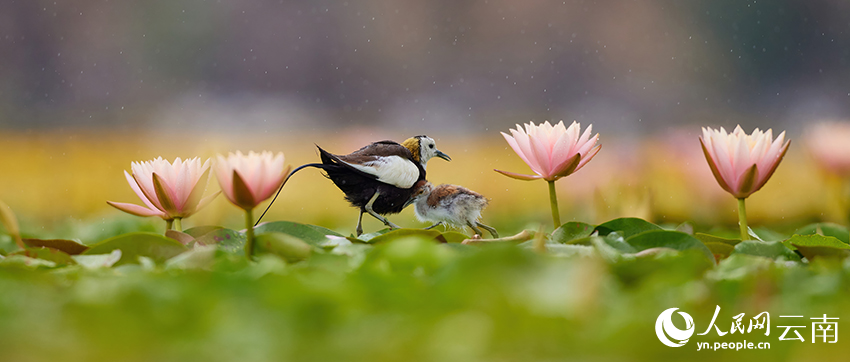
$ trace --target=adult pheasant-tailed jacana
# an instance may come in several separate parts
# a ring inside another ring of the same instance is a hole
[[[433,139],[423,135],[408,138],[400,144],[389,140],[375,142],[347,155],[336,155],[318,147],[322,163],[305,164],[292,171],[290,177],[298,171],[307,167],[319,168],[325,171],[325,175],[345,194],[345,198],[351,205],[360,209],[356,231],[358,235],[362,234],[362,214],[368,213],[391,228],[399,228],[381,215],[399,213],[412,202],[417,181],[425,180],[427,162],[434,156],[450,161],[450,157],[437,149]]]

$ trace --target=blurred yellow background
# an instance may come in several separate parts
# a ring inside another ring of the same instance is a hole
[[[315,132],[252,134],[159,134],[141,130],[129,132],[7,132],[0,136],[0,143],[5,146],[0,158],[4,173],[0,183],[0,198],[10,205],[22,221],[24,231],[49,230],[57,225],[81,221],[89,223],[117,218],[134,218],[108,206],[106,200],[141,203],[127,184],[123,174],[133,161],[144,161],[160,156],[169,160],[198,156],[204,158],[235,150],[284,152],[287,163],[294,166],[318,161],[315,143],[334,153],[349,153],[370,142],[385,139],[401,140],[412,135],[385,133],[377,129],[357,128],[340,130],[332,134]],[[617,217],[638,216],[660,223],[691,221],[704,228],[716,226],[734,227],[737,218],[735,200],[718,186],[711,174],[700,149],[697,130],[683,129],[643,138],[609,138],[600,134],[602,150],[585,168],[557,182],[562,220],[598,223]],[[542,181],[523,182],[493,173],[494,168],[523,173],[531,172],[495,130],[474,137],[433,134],[439,148],[453,158],[452,162],[435,159],[428,163],[428,179],[435,183],[459,184],[484,194],[492,200],[483,214],[483,221],[504,232],[514,232],[524,228],[551,227],[546,183]],[[789,153],[767,185],[748,200],[748,209],[752,227],[769,226],[788,231],[815,220],[844,222],[844,215],[824,176],[815,169],[800,144],[792,142]],[[344,201],[340,191],[316,169],[304,169],[290,180],[263,221],[286,220],[321,225],[347,234],[353,231],[358,212]],[[211,205],[184,221],[184,227],[217,224],[236,229],[242,227],[242,213],[220,195]],[[389,219],[404,227],[421,227],[410,208]],[[378,222],[367,216],[364,220],[366,231],[382,228]],[[210,180],[206,195],[219,190],[213,175]],[[259,215],[268,203],[263,203],[254,214]]]

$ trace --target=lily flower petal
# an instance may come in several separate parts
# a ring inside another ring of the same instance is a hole
[[[525,180],[529,180],[542,178],[548,181],[553,181],[571,174],[583,167],[599,151],[598,140],[598,134],[592,136],[592,124],[582,133],[580,123],[574,122],[568,127],[564,127],[563,120],[554,125],[547,121],[539,125],[528,123],[510,130],[511,134],[502,133],[504,138],[517,154],[531,169],[538,176],[532,176],[497,170],[496,171],[510,177]]]
[[[200,209],[199,203],[209,178],[209,160],[201,164],[200,159],[196,158],[184,160],[177,158],[172,164],[158,156],[155,160],[140,162],[131,162],[132,175],[125,170],[125,176],[132,189],[148,208],[139,207],[152,212],[144,212],[136,208],[128,208],[122,203],[109,203],[121,210],[138,216],[159,216],[166,220],[188,217]],[[159,213],[152,213],[153,209]]]
[[[149,209],[135,204],[115,202],[111,201],[107,201],[108,204],[120,210],[137,216],[141,216],[145,217],[150,216],[158,216],[163,217],[166,215],[164,213],[158,210],[154,209]]]
[[[493,170],[497,172],[509,177],[520,180],[529,181],[539,179],[543,178],[541,177],[543,176],[535,175],[526,175],[495,169]]]
[[[772,175],[788,149],[790,142],[785,140],[785,131],[774,140],[772,130],[762,131],[756,128],[749,136],[739,125],[729,134],[723,127],[719,130],[704,128],[700,141],[706,158],[713,174],[721,187],[737,198],[743,199],[762,188],[767,181]]]
[[[258,154],[252,151],[245,155],[238,151],[230,154],[226,157],[218,154],[215,169],[215,173],[225,197],[234,204],[246,210],[252,209],[265,200],[271,197],[283,183],[291,168],[288,166],[284,167],[285,159],[283,153],[273,154],[267,151]]]

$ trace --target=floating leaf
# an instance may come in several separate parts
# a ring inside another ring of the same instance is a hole
[[[208,225],[206,226],[199,226],[187,229],[182,232],[185,233],[197,239],[198,238],[211,232],[222,229],[224,228],[220,226]]]
[[[846,244],[850,244],[850,233],[846,227],[832,223],[816,223],[814,224],[810,224],[797,230],[794,234],[799,235],[813,235],[815,234],[834,237]]]
[[[536,233],[528,230],[524,230],[519,233],[515,235],[511,236],[498,238],[494,239],[467,239],[462,242],[462,244],[467,245],[477,245],[491,243],[503,243],[507,242],[514,243],[519,243],[519,246],[526,246],[531,247],[533,244],[535,236]]]
[[[428,240],[433,240],[442,243],[446,243],[447,241],[438,230],[411,229],[403,228],[401,229],[396,229],[370,239],[367,243],[372,244],[376,244],[389,242],[397,239],[411,237],[416,237]]]
[[[796,247],[798,251],[810,261],[817,257],[839,258],[843,258],[850,255],[850,245],[844,243],[835,237],[819,235],[794,235],[785,242]]]
[[[546,245],[546,251],[551,255],[565,257],[589,257],[594,255],[594,248],[586,246],[580,245],[550,244],[552,243]]]
[[[88,269],[109,268],[118,262],[122,258],[122,253],[120,249],[116,249],[107,254],[87,255],[83,254],[79,255],[72,255],[71,258],[84,267]]]
[[[592,225],[580,222],[566,222],[559,227],[550,235],[550,240],[554,242],[563,244],[573,240],[588,237],[594,232],[594,226]]]
[[[757,241],[751,240],[747,240],[737,244],[734,248],[734,253],[765,257],[772,259],[779,259],[799,261],[800,257],[781,242],[776,241],[772,242]]]
[[[661,230],[662,228],[645,220],[637,218],[619,218],[604,223],[597,226],[595,230],[599,231],[599,234],[603,236],[615,231],[620,232],[626,239],[632,236],[646,231],[655,230]]]
[[[181,243],[181,244],[189,246],[193,242],[195,242],[195,238],[190,235],[186,233],[174,230],[168,230],[165,232],[165,236]]]
[[[688,250],[696,250],[703,253],[709,259],[713,262],[715,261],[714,255],[701,241],[694,237],[683,232],[663,230],[650,230],[628,237],[625,241],[639,251],[654,248],[668,248],[681,251]]]
[[[35,268],[53,268],[57,266],[55,262],[47,260],[35,258],[31,258],[23,255],[11,255],[0,260],[0,266],[4,267],[8,267],[10,266],[14,267]]]
[[[718,242],[709,242],[703,241],[703,244],[711,251],[715,258],[715,261],[719,261],[728,257],[731,255],[735,247],[726,243]]]
[[[774,231],[770,229],[761,227],[757,228],[748,228],[748,233],[750,236],[762,241],[781,241],[786,240],[789,236]]]
[[[742,241],[739,239],[730,239],[703,233],[697,233],[693,236],[704,243],[721,243],[726,244],[733,247]]]
[[[272,232],[279,232],[293,236],[310,244],[316,246],[325,241],[327,235],[342,236],[342,235],[331,230],[321,227],[307,224],[303,224],[287,221],[277,221],[263,224],[255,227],[255,233],[258,234]]]
[[[652,248],[646,249],[634,254],[635,257],[654,257],[671,255],[673,256],[680,255],[678,250],[666,247],[656,247]]]
[[[207,270],[212,268],[215,260],[215,256],[218,251],[218,247],[211,245],[207,246],[200,246],[186,252],[180,254],[166,261],[165,265],[166,269],[203,269]]]
[[[23,239],[23,243],[27,246],[31,248],[46,247],[59,250],[69,255],[77,255],[82,253],[89,249],[89,247],[72,240],[60,239],[36,239],[29,238]]]
[[[118,249],[122,251],[122,256],[117,265],[138,262],[138,256],[145,256],[149,257],[158,263],[163,262],[187,250],[187,247],[174,240],[158,234],[150,233],[135,232],[121,235],[105,240],[93,246],[82,255],[106,254]]]
[[[675,230],[676,231],[682,232],[686,233],[690,235],[694,235],[694,227],[692,223],[690,222],[684,222],[676,227]]]
[[[241,232],[224,228],[218,228],[199,237],[196,237],[196,243],[203,245],[216,245],[223,250],[230,253],[241,253],[245,251],[243,249],[246,242],[246,235]]]
[[[58,266],[72,265],[76,264],[69,254],[59,250],[46,247],[29,247],[25,249],[17,251],[9,255],[22,255],[31,258],[45,260],[53,262]]]
[[[465,240],[469,238],[468,236],[462,233],[454,231],[449,231],[441,233],[444,239],[445,239],[447,243],[461,243]]]
[[[610,244],[610,240],[605,240],[608,236],[603,237],[595,236],[579,239],[580,241],[585,239],[588,244],[593,246],[600,256],[607,261],[613,263],[621,259],[623,252]],[[635,250],[626,244],[626,245],[633,253]],[[622,242],[621,236],[618,241]],[[612,240],[616,240],[615,238],[611,238]]]
[[[363,242],[367,242],[373,238],[387,233],[391,231],[393,231],[394,230],[389,228],[385,228],[375,232],[362,234],[356,237],[351,237],[353,238]]]
[[[703,233],[697,233],[693,236],[701,241],[714,254],[716,262],[729,257],[732,253],[735,246],[742,241],[739,239],[731,239]]]
[[[566,243],[568,245],[590,245],[595,246],[600,249],[600,243],[605,245],[605,249],[609,249],[617,254],[629,254],[638,252],[639,251],[627,243],[626,243],[624,238],[617,232],[613,232],[603,237],[593,236],[572,240]]]
[[[258,251],[271,253],[276,255],[291,263],[307,259],[311,255],[312,249],[311,245],[291,235],[278,232],[270,232],[256,235],[256,246]]]

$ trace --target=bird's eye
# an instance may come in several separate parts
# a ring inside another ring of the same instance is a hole
[[[430,148],[432,149],[436,146],[434,144],[430,144],[429,147]]]

